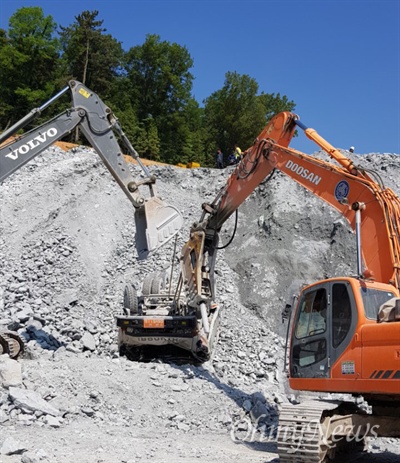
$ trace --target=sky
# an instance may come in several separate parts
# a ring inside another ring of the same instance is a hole
[[[260,92],[285,95],[296,104],[294,111],[306,127],[311,127],[337,148],[344,149],[355,146],[355,153],[400,153],[400,0],[178,0],[174,1],[166,0],[96,0],[0,0],[0,28],[8,30],[9,18],[21,7],[40,6],[45,15],[51,15],[57,24],[66,27],[74,23],[76,16],[86,10],[99,12],[97,19],[103,20],[103,27],[128,50],[134,46],[143,44],[147,34],[158,34],[162,40],[186,47],[195,63],[191,71],[194,76],[193,95],[200,104],[214,92],[223,88],[226,72],[235,72],[248,75],[257,81]],[[292,147],[306,153],[313,153],[319,148],[301,133],[291,143]]]

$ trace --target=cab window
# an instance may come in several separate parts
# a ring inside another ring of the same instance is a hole
[[[346,284],[341,283],[337,283],[333,285],[332,292],[332,344],[335,349],[343,342],[350,329],[352,321],[351,303]]]
[[[380,306],[396,295],[389,291],[385,291],[364,287],[361,288],[361,293],[363,301],[365,314],[367,318],[377,320]]]
[[[311,291],[304,295],[302,300],[300,303],[300,309],[295,334],[297,339],[302,339],[311,336],[324,333],[326,330],[327,303],[326,288],[321,288],[314,291]]]
[[[303,344],[299,344],[294,347],[293,352],[293,362],[300,367],[307,367],[315,364],[325,359],[327,355],[327,344],[326,339],[324,337],[313,339],[308,341]]]

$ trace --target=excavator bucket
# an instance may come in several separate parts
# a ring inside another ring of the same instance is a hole
[[[183,223],[183,219],[180,213],[175,207],[167,205],[159,198],[154,196],[146,200],[144,206],[136,209],[135,213],[136,235],[135,239],[137,252],[140,259],[146,259],[148,255],[156,250],[178,233]]]

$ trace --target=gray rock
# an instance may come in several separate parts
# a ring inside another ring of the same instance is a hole
[[[40,462],[40,458],[32,452],[27,452],[23,454],[21,458],[21,463],[38,463]]]
[[[51,427],[56,428],[57,428],[61,427],[62,423],[62,419],[60,417],[56,417],[49,415],[48,414],[45,418],[45,423]]]
[[[93,351],[96,349],[96,341],[93,335],[89,332],[85,332],[85,333],[80,340],[83,346],[83,348],[88,350]]]
[[[21,366],[16,360],[10,359],[8,355],[0,355],[0,386],[7,388],[14,386],[18,386],[22,385],[22,375]]]
[[[83,413],[88,416],[91,417],[95,414],[95,410],[94,412],[93,408],[89,407],[82,407],[81,409],[82,413]]]
[[[255,405],[251,408],[250,415],[253,421],[257,421],[263,418],[267,418],[269,415],[269,410],[267,406],[263,403],[261,401],[257,401]]]
[[[9,418],[6,413],[2,410],[0,408],[0,425],[8,421],[9,419]]]
[[[1,287],[0,289],[0,313],[3,313],[4,311],[4,291]]]
[[[7,437],[4,441],[2,446],[0,452],[3,455],[11,455],[22,454],[26,449],[25,447],[13,438],[11,437]]]
[[[10,387],[9,391],[9,395],[11,400],[18,408],[30,410],[34,412],[38,411],[49,415],[56,416],[60,416],[60,411],[44,400],[39,393],[14,387]]]
[[[245,400],[243,403],[243,409],[247,411],[247,412],[251,410],[252,408],[252,404],[250,400]]]

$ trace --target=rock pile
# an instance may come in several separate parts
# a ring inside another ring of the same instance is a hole
[[[165,201],[179,208],[186,222],[175,243],[170,242],[159,252],[143,262],[136,259],[133,208],[92,150],[80,149],[67,153],[53,147],[5,181],[0,187],[0,326],[18,331],[27,341],[27,355],[16,362],[5,356],[0,356],[0,428],[0,450],[6,463],[65,462],[79,460],[83,462],[191,461],[195,458],[224,463],[235,461],[257,462],[276,461],[276,449],[270,439],[253,438],[247,445],[235,446],[232,441],[242,441],[256,430],[273,432],[281,402],[296,399],[286,391],[286,375],[283,371],[285,326],[281,322],[281,311],[300,284],[327,276],[352,273],[354,268],[354,237],[339,215],[279,173],[259,188],[240,209],[238,230],[231,246],[220,252],[216,270],[218,299],[223,309],[222,329],[213,360],[202,366],[161,363],[156,357],[147,363],[135,363],[119,357],[117,353],[115,315],[121,310],[125,283],[133,282],[138,289],[148,273],[177,263],[177,254],[186,240],[190,224],[201,216],[201,203],[213,200],[231,170],[150,167],[158,179],[158,191]],[[357,161],[382,173],[389,186],[397,188],[398,157],[391,155],[357,157]],[[386,440],[377,444],[376,452],[388,449],[388,462],[398,449],[396,441]],[[229,219],[222,232],[222,243],[227,242],[233,232],[233,219]],[[138,167],[131,166],[134,176],[139,174]]]

